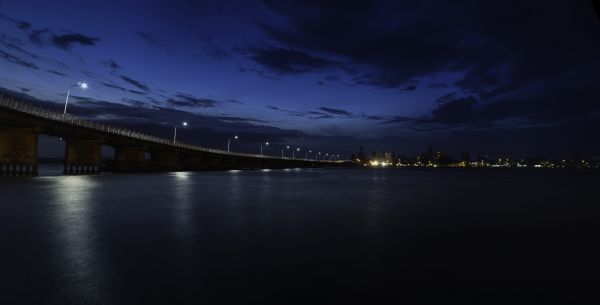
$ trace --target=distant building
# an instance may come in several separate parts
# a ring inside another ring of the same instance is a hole
[[[393,156],[394,154],[390,152],[385,152],[384,155],[385,162],[390,163],[394,163]]]
[[[364,152],[363,146],[360,146],[359,151],[356,157],[357,159],[356,161],[361,164],[364,164],[368,162],[367,158]]]
[[[450,159],[448,154],[446,152],[442,151],[438,151],[435,153],[434,160],[434,164],[439,165],[446,165],[450,163]]]
[[[469,152],[463,152],[462,154],[462,158],[461,160],[465,167],[466,166],[470,166],[470,156]]]

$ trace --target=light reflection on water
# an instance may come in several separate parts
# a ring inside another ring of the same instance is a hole
[[[189,172],[176,172],[169,175],[174,179],[170,179],[171,186],[168,190],[172,190],[175,200],[172,202],[173,206],[173,215],[175,222],[174,227],[181,240],[185,240],[187,235],[191,231],[192,225],[191,215],[192,211],[191,211],[193,203],[192,190],[192,185],[193,173]]]
[[[50,180],[52,184],[47,188],[52,194],[53,217],[51,215],[51,230],[55,232],[52,236],[57,243],[58,253],[63,255],[59,259],[61,267],[61,277],[64,282],[65,288],[69,290],[70,297],[76,300],[90,300],[101,301],[102,294],[98,290],[100,284],[104,277],[103,263],[96,245],[98,238],[92,222],[95,214],[94,207],[94,197],[96,196],[97,184],[93,176],[68,176],[64,177],[54,177]]]
[[[2,277],[10,279],[8,292],[15,291],[13,300],[6,292],[0,293],[0,304],[162,304],[185,303],[194,304],[239,303],[260,300],[254,303],[290,303],[283,296],[307,296],[300,303],[307,303],[326,295],[351,303],[357,300],[366,303],[384,293],[393,293],[403,289],[407,294],[424,291],[429,295],[437,295],[455,283],[459,289],[475,289],[477,283],[461,284],[460,279],[508,280],[518,276],[532,281],[581,277],[575,270],[591,278],[600,272],[597,255],[591,243],[575,243],[576,237],[594,241],[600,232],[597,222],[598,208],[593,193],[600,181],[598,175],[560,174],[549,172],[464,171],[423,171],[340,169],[260,170],[262,171],[185,172],[138,175],[63,176],[14,179],[0,177],[0,236],[4,242]],[[420,279],[441,278],[439,286],[418,284]],[[570,261],[569,266],[561,267],[556,261]],[[372,287],[386,287],[385,291]]]

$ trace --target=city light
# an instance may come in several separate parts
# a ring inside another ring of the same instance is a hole
[[[436,168],[440,167],[451,168],[549,168],[553,169],[564,168],[577,168],[581,169],[590,168],[600,168],[600,158],[585,159],[581,160],[577,158],[570,159],[546,159],[542,157],[513,159],[505,156],[494,159],[490,159],[487,155],[478,155],[477,160],[471,161],[468,153],[462,153],[462,160],[453,159],[450,155],[442,151],[430,151],[426,153],[422,153],[412,157],[401,156],[396,157],[394,153],[387,152],[380,154],[373,153],[372,158],[368,158],[362,151],[357,154],[351,154],[350,159],[358,165],[370,167],[417,167]],[[331,156],[339,157],[340,156],[331,154]]]

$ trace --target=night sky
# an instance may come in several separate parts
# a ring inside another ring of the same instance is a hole
[[[89,82],[89,90],[73,89],[71,113],[166,137],[171,136],[172,126],[186,120],[190,125],[180,133],[182,141],[223,149],[229,136],[240,135],[234,150],[258,153],[259,142],[270,141],[270,154],[278,155],[284,145],[349,155],[363,145],[367,151],[389,151],[409,155],[424,151],[430,145],[459,157],[461,152],[518,157],[544,155],[550,157],[571,157],[575,151],[586,157],[600,156],[600,22],[589,1],[251,1],[64,1],[0,0],[0,90],[33,100],[46,107],[60,109],[69,86],[80,81]]]

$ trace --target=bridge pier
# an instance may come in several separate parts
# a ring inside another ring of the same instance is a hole
[[[101,141],[95,140],[84,140],[75,139],[67,141],[63,173],[67,175],[76,175],[99,174],[100,172],[101,158]]]
[[[37,166],[38,132],[35,128],[2,128],[0,131],[0,175],[5,176],[38,176]]]
[[[149,170],[146,165],[145,155],[145,151],[144,147],[130,146],[117,146],[115,149],[115,166],[114,170],[117,172],[141,172]]]

